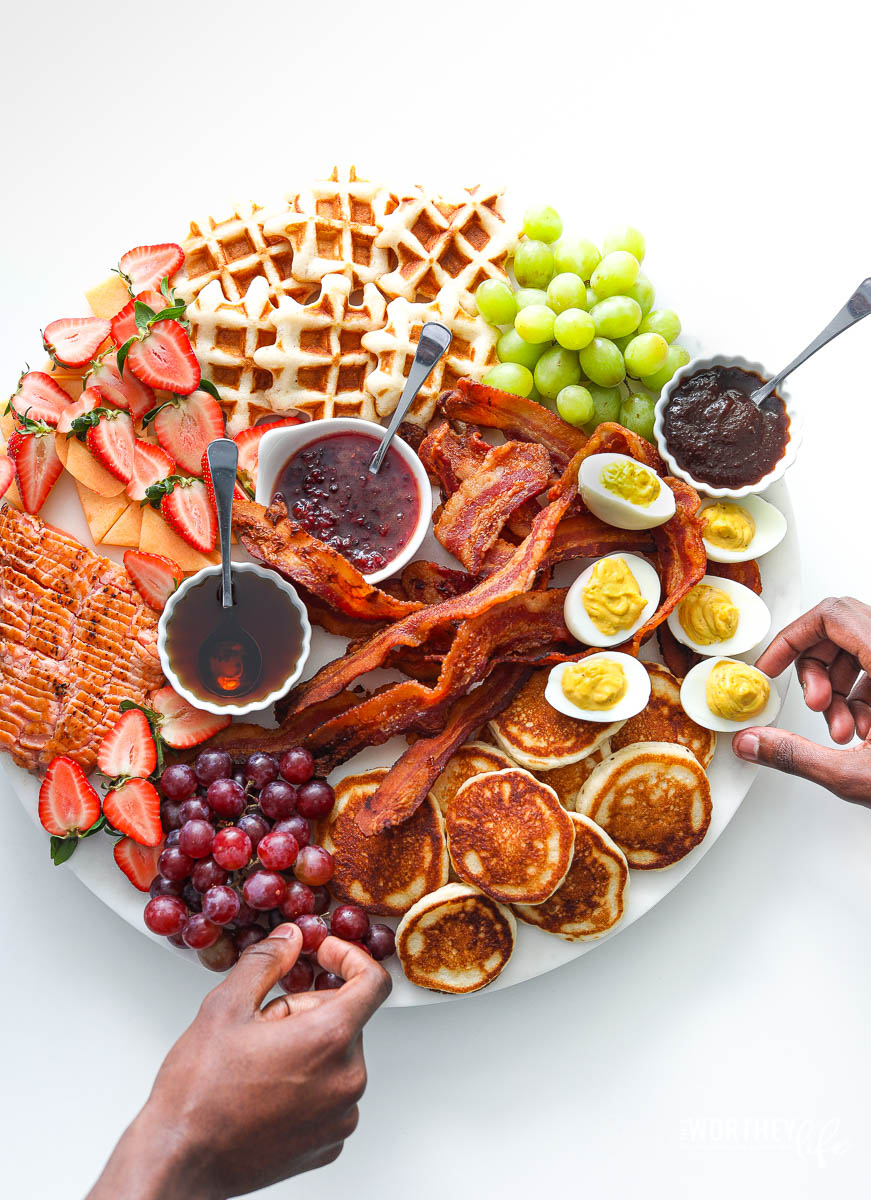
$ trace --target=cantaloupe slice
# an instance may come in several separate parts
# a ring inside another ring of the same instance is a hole
[[[82,384],[83,369],[73,369],[55,365],[52,361],[48,360],[41,370],[48,375],[74,400],[79,398],[83,389]],[[102,352],[102,346],[98,352]]]
[[[172,559],[187,573],[194,572],[220,561],[220,553],[216,551],[209,555],[203,554],[190,546],[168,526],[158,511],[147,505],[142,511],[142,524],[139,549],[144,552],[159,554]]]
[[[98,462],[83,443],[76,438],[70,438],[67,444],[65,468],[70,474],[89,489],[105,497],[119,496],[125,489],[124,482],[117,479]]]
[[[85,291],[85,297],[94,316],[105,319],[109,319],[122,309],[128,302],[130,298],[126,285],[119,274],[113,274],[101,282]]]
[[[104,536],[102,540],[104,545],[109,545],[136,548],[140,545],[143,508],[138,501],[129,501],[125,510],[112,527]]]
[[[76,487],[80,503],[94,543],[99,544],[125,512],[129,502],[125,494],[113,497],[105,497],[88,488],[77,480]]]

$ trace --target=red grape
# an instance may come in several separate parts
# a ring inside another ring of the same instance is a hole
[[[151,883],[149,890],[149,894],[153,898],[164,895],[168,895],[177,897],[181,897],[182,885],[180,882],[170,880],[158,874],[154,878]]]
[[[160,807],[160,815],[162,827],[165,831],[170,831],[178,829],[182,823],[182,819],[180,815],[180,804],[169,800],[162,800]]]
[[[286,883],[282,876],[272,871],[255,871],[245,881],[243,888],[243,898],[250,907],[259,911],[265,911],[278,907],[284,899],[286,894]]]
[[[239,927],[256,924],[259,914],[240,898],[240,903],[239,910],[233,924]]]
[[[313,914],[315,909],[315,895],[311,888],[297,880],[292,880],[287,885],[287,890],[285,898],[280,906],[280,911],[285,920],[292,921],[304,914]]]
[[[193,881],[189,880],[183,885],[182,898],[191,912],[200,912],[202,907],[202,897],[200,893],[194,886]]]
[[[312,890],[314,897],[314,913],[318,915],[325,914],[329,909],[331,901],[330,895],[327,889],[322,886],[313,886]]]
[[[180,835],[180,826],[170,830],[166,835],[165,841],[164,843],[165,847],[173,847],[178,846]]]
[[[245,867],[251,858],[253,849],[251,840],[248,834],[240,828],[234,827],[227,827],[220,830],[215,837],[212,847],[212,855],[219,866],[228,870],[239,870]]]
[[[211,887],[226,884],[229,873],[219,865],[211,856],[198,861],[195,865],[191,875],[193,885],[202,894]]]
[[[321,847],[316,845],[311,845],[301,849],[294,867],[294,872],[297,878],[304,883],[311,885],[323,885],[331,879],[334,871],[334,863],[331,855]]]
[[[267,820],[259,813],[244,813],[236,823],[237,827],[247,833],[251,841],[252,847],[255,851],[263,836],[270,831],[270,826]]]
[[[313,779],[298,788],[297,809],[302,816],[312,819],[322,818],[331,812],[335,801],[335,793],[331,786],[323,779]]]
[[[184,801],[179,807],[179,814],[182,824],[195,819],[210,821],[212,816],[211,810],[205,799],[199,796],[194,796]]]
[[[232,779],[221,778],[211,783],[206,792],[206,801],[211,810],[219,816],[229,819],[234,819],[238,817],[244,812],[247,802],[247,796],[245,790]]]
[[[198,957],[201,963],[210,970],[222,972],[230,969],[235,963],[239,956],[239,952],[232,938],[224,932],[212,946],[198,952]]]
[[[314,970],[310,961],[305,958],[300,958],[286,975],[279,980],[279,986],[287,993],[297,993],[309,991],[314,979]]]
[[[235,944],[240,954],[250,946],[258,942],[267,936],[267,931],[259,925],[252,924],[243,927],[238,930],[234,939]]]
[[[179,848],[186,854],[195,859],[204,859],[210,854],[215,836],[215,830],[210,822],[200,819],[193,819],[186,822],[181,828],[179,838]]]
[[[297,801],[297,789],[283,780],[275,780],[265,785],[259,794],[259,804],[264,814],[269,818],[274,820],[289,817],[295,812]]]
[[[179,934],[175,934],[167,936],[167,941],[172,945],[186,952],[188,952],[190,948],[185,943],[180,933]]]
[[[385,924],[373,922],[364,938],[364,944],[375,961],[381,961],[391,956],[395,951],[395,936],[393,930]]]
[[[261,840],[258,847],[258,856],[263,866],[272,870],[281,871],[290,868],[296,860],[299,852],[299,846],[292,834],[272,831]]]
[[[244,770],[246,779],[257,788],[263,788],[269,783],[277,779],[278,773],[278,766],[275,760],[270,754],[263,752],[256,752],[247,759]]]
[[[193,796],[197,789],[197,777],[193,768],[186,764],[175,764],[166,767],[162,773],[159,782],[162,793],[168,800],[179,802]]]
[[[192,950],[203,950],[215,944],[221,934],[220,927],[211,922],[205,915],[199,913],[191,915],[186,922],[182,931],[182,936],[185,942]]]
[[[316,991],[337,989],[343,987],[344,981],[337,975],[327,971],[323,971],[315,977],[314,988]]]
[[[321,917],[305,914],[301,914],[295,921],[302,933],[302,953],[315,953],[328,935],[329,931],[325,921]]]
[[[296,814],[275,822],[272,832],[286,832],[292,834],[300,848],[309,844],[311,837],[311,826],[305,818]]]
[[[200,784],[209,785],[218,779],[231,777],[233,766],[230,755],[225,751],[217,750],[203,750],[197,757],[192,767]]]
[[[172,881],[183,881],[190,875],[194,865],[194,860],[184,853],[175,845],[164,849],[158,860],[158,869],[160,874]]]
[[[344,904],[337,907],[330,916],[330,931],[337,937],[350,941],[359,941],[364,938],[369,930],[369,919],[364,909],[354,904]]]
[[[215,924],[221,926],[234,922],[237,918],[241,904],[239,893],[227,885],[216,885],[203,894],[202,901],[202,910],[204,915]]]
[[[151,932],[165,936],[179,934],[185,925],[188,918],[188,910],[181,899],[171,896],[161,896],[149,900],[145,907],[144,914],[144,921],[146,926]]]
[[[307,750],[301,747],[295,747],[284,752],[281,756],[279,762],[279,771],[283,778],[292,784],[299,784],[307,782],[312,776],[314,772],[314,760],[312,754]]]

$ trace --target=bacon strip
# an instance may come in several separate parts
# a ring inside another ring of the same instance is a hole
[[[666,623],[662,623],[657,629],[657,637],[665,666],[679,679],[683,679],[691,668],[701,662],[701,656],[677,640]]]
[[[759,567],[757,561],[752,559],[744,562],[726,563],[708,562],[706,573],[735,581],[751,589],[759,596],[762,592],[762,585]]]
[[[427,605],[440,603],[445,600],[468,591],[477,582],[475,578],[465,572],[436,563],[424,560],[417,560],[407,565],[403,570],[400,577],[403,590],[408,599]]]
[[[350,639],[358,639],[370,636],[383,622],[376,622],[357,617],[335,610],[325,601],[297,584],[297,591],[306,609],[311,623],[320,627],[329,633]]]
[[[596,558],[619,551],[647,554],[655,552],[656,546],[651,530],[627,531],[608,525],[588,511],[576,515],[563,517],[552,540],[547,561],[552,566],[560,562],[579,557]],[[508,526],[512,533],[522,537],[528,536],[530,524],[515,514],[509,521]]]
[[[582,458],[601,453],[617,453],[627,455],[644,464],[663,476],[665,472],[665,464],[654,445],[639,435],[614,422],[604,422],[599,425],[586,443]]]
[[[567,463],[585,446],[587,439],[583,432],[571,425],[539,403],[464,378],[459,380],[456,389],[441,396],[440,404],[447,417],[501,430],[514,439],[537,442],[546,447],[561,466]]]
[[[471,476],[480,466],[493,447],[476,431],[462,436],[454,432],[447,422],[443,422],[425,438],[418,451],[421,461],[432,478],[439,483],[444,493],[448,496],[458,489],[463,481]]]

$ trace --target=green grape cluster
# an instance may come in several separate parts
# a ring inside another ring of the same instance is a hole
[[[528,209],[512,265],[516,287],[492,279],[482,283],[475,294],[478,311],[485,320],[503,330],[497,344],[498,363],[484,378],[483,382],[554,407],[565,420],[591,434],[602,421],[616,421],[652,441],[655,402],[658,392],[690,358],[688,351],[675,343],[681,331],[680,317],[670,308],[654,308],[655,288],[640,269],[646,251],[644,235],[630,225],[616,228],[604,238],[601,249],[589,240],[564,233],[561,217],[551,206]]]

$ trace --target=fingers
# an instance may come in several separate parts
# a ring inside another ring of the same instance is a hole
[[[855,724],[853,715],[847,704],[847,699],[860,672],[859,664],[851,654],[841,651],[833,663],[829,673],[832,692],[832,700],[825,712],[826,719],[832,739],[839,744],[847,744],[855,735]]]
[[[752,728],[735,733],[732,744],[735,752],[742,759],[768,766],[780,771],[812,781],[845,798],[866,801],[871,795],[871,774],[868,749],[842,750],[820,746],[800,736],[774,728]]]
[[[837,646],[830,641],[826,640],[814,645],[796,660],[796,671],[806,704],[812,711],[824,712],[831,702],[832,692],[829,672],[831,665],[839,653]]]
[[[328,994],[332,1003],[344,1006],[346,1018],[358,1032],[390,994],[392,983],[388,972],[362,949],[335,937],[328,936],[318,950],[318,961],[322,967],[346,980],[342,987]]]
[[[309,992],[282,995],[272,1000],[262,1010],[262,1017],[267,1020],[281,1020],[291,1016],[297,1016],[317,1008],[329,1000],[332,993],[324,992],[309,991]]]
[[[302,935],[298,926],[292,923],[278,925],[269,936],[250,947],[242,955],[225,980],[215,991],[214,995],[238,1012],[247,1015],[259,1010],[261,1005],[269,992],[297,961],[302,947]]]
[[[871,733],[871,680],[867,675],[863,675],[853,688],[847,700],[847,705],[854,719],[857,735],[863,739],[867,739]]]
[[[817,643],[829,640],[856,657],[866,670],[871,668],[871,608],[852,598],[828,598],[790,624],[777,635],[757,662],[759,669],[772,676],[778,675],[793,662]]]

